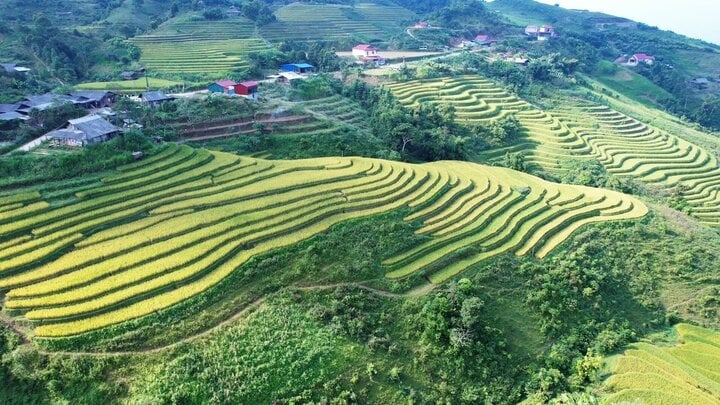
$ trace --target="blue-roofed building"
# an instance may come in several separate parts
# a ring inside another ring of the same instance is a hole
[[[295,63],[291,64],[285,64],[280,67],[281,71],[298,73],[299,74],[308,74],[314,72],[314,66],[306,63]]]

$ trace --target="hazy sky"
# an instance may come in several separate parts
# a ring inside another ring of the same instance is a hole
[[[545,3],[558,4],[566,8],[585,9],[593,11],[597,11],[628,18],[664,29],[668,29],[684,35],[720,44],[720,0],[537,0]]]

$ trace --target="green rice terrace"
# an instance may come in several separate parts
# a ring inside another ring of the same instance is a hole
[[[642,342],[634,344],[622,354],[610,359],[611,376],[605,381],[604,388],[609,394],[607,399],[608,403],[632,403],[641,399],[646,403],[661,404],[672,404],[681,403],[692,405],[714,404],[720,402],[720,334],[710,330],[686,324],[680,324],[673,327],[679,341],[676,345],[661,345]]]
[[[484,152],[478,159],[495,163],[509,152],[521,152],[530,164],[551,172],[562,172],[564,159],[596,159],[613,175],[635,179],[670,192],[678,191],[694,216],[706,225],[720,225],[720,171],[717,158],[702,148],[674,134],[660,130],[602,105],[580,100],[557,111],[545,112],[514,96],[489,81],[476,76],[405,82],[387,85],[403,105],[412,107],[424,103],[454,105],[460,122],[473,123],[499,119],[510,114],[514,115],[522,125],[525,135],[520,142],[512,146]]]
[[[52,338],[74,336],[162,311],[210,289],[254,256],[313,237],[340,222],[408,207],[412,210],[405,220],[419,223],[418,234],[427,236],[421,244],[385,261],[387,278],[394,279],[424,273],[432,283],[441,283],[484,260],[505,252],[546,257],[576,230],[588,223],[639,218],[648,212],[644,204],[633,197],[610,191],[552,183],[511,170],[461,162],[441,162],[417,165],[363,158],[327,158],[304,160],[270,161],[172,144],[151,158],[119,168],[116,174],[103,178],[101,185],[77,191],[75,200],[51,207],[38,192],[21,192],[0,197],[0,288],[6,291],[5,308],[33,323],[36,338]]]
[[[191,16],[184,16],[169,20],[152,33],[135,37],[131,41],[140,48],[142,53],[140,61],[148,68],[154,71],[176,73],[178,72],[216,74],[247,67],[246,57],[250,53],[268,49],[269,45],[257,36],[253,21],[241,18],[216,21],[201,20],[197,21]]]
[[[262,36],[270,42],[280,42],[286,40],[321,40],[338,39],[355,37],[366,41],[387,39],[390,33],[401,32],[409,21],[418,18],[413,12],[402,7],[390,5],[382,5],[370,3],[359,3],[352,6],[333,4],[317,4],[293,3],[276,10],[277,21],[261,28]]]

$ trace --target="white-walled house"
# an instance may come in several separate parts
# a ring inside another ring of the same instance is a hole
[[[361,44],[353,47],[352,52],[353,56],[359,59],[368,57],[377,56],[378,52],[377,48],[371,45],[365,44]]]
[[[655,61],[655,57],[642,53],[638,53],[640,54],[635,54],[631,56],[628,60],[627,65],[633,67],[637,67],[640,63],[644,63],[648,65],[653,65]]]

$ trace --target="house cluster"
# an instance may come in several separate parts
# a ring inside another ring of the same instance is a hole
[[[210,93],[218,93],[233,96],[239,96],[254,100],[257,99],[258,91],[258,83],[254,81],[248,81],[237,83],[231,80],[220,80],[209,85],[208,89]]]
[[[0,64],[1,71],[8,74],[21,73],[27,73],[31,71],[31,69],[26,67],[20,66],[16,64],[12,63],[4,63]]]
[[[552,39],[558,38],[559,35],[557,33],[555,27],[548,25],[537,26],[535,25],[528,25],[525,29],[525,35],[531,37],[535,37],[539,41],[546,41]]]
[[[429,23],[430,22],[424,21],[419,21],[408,27],[409,29],[426,30],[436,29],[440,29],[441,27],[434,26]]]
[[[378,67],[386,64],[386,59],[379,55],[379,50],[375,46],[367,44],[359,44],[352,48],[352,54],[356,59],[356,63],[366,66],[373,66]]]
[[[108,107],[115,103],[116,98],[116,94],[108,91],[78,91],[73,93],[63,94],[55,94],[49,93],[41,95],[30,96],[19,102],[14,104],[0,104],[0,121],[27,120],[32,110],[43,111],[59,105],[69,103],[87,109],[92,109]]]

